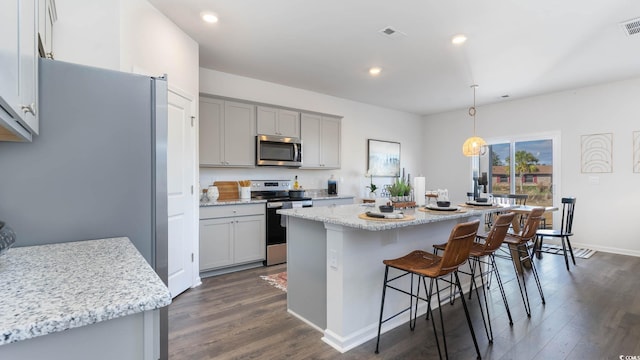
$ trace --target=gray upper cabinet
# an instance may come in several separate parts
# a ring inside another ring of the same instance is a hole
[[[291,137],[300,137],[300,113],[292,110],[283,109],[261,106],[257,106],[257,134],[273,135]]]
[[[255,105],[204,97],[200,97],[200,103],[199,148],[200,166],[207,167],[255,167]]]
[[[341,120],[340,118],[315,114],[302,113],[301,118],[301,136],[303,144],[303,164],[302,168],[317,169],[337,169],[341,167]]]
[[[0,140],[9,141],[31,141],[32,135],[38,133],[37,100],[37,42],[36,38],[37,26],[37,0],[8,0],[0,2],[0,55]]]

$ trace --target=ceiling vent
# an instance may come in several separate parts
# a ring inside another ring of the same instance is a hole
[[[390,26],[388,26],[378,31],[380,33],[385,36],[391,38],[396,38],[402,36],[406,36],[406,34]]]
[[[636,18],[636,19],[629,20],[624,22],[620,24],[624,30],[627,35],[628,36],[640,34],[640,18]]]

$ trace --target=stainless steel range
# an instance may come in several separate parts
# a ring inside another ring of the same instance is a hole
[[[251,180],[251,199],[263,199],[267,201],[266,208],[266,258],[265,265],[269,266],[286,262],[286,228],[281,216],[275,212],[279,209],[301,207],[312,207],[312,199],[308,197],[300,197],[299,194],[291,195],[288,193],[293,181],[287,180]]]

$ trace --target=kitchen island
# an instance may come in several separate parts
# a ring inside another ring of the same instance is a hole
[[[507,208],[490,207],[482,208],[462,208],[454,212],[421,211],[416,209],[404,210],[409,220],[390,220],[362,219],[361,214],[375,209],[366,204],[279,210],[280,214],[287,215],[288,260],[287,267],[287,303],[288,311],[323,333],[322,340],[341,352],[345,352],[375,337],[377,330],[384,272],[383,260],[397,258],[417,249],[432,251],[433,244],[446,242],[455,224],[481,218],[488,212],[503,211]],[[408,297],[390,291],[385,302],[385,314],[395,313],[408,305]],[[408,321],[408,312],[386,323],[383,327],[383,333]],[[426,312],[426,305],[421,304],[420,313]]]
[[[167,288],[128,238],[112,238],[16,248],[9,249],[0,259],[0,359],[159,359],[159,309],[171,303],[171,296]]]

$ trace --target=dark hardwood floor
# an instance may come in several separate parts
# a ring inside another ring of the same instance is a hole
[[[598,252],[589,259],[576,259],[578,265],[567,272],[562,257],[547,254],[537,262],[547,305],[542,305],[532,278],[527,282],[532,306],[532,317],[527,319],[509,260],[498,259],[515,325],[510,327],[496,285],[490,294],[494,342],[489,344],[482,327],[477,298],[469,302],[472,317],[483,359],[620,359],[621,355],[640,356],[640,258]],[[380,354],[374,354],[374,339],[342,355],[321,340],[321,333],[286,312],[286,293],[270,285],[258,276],[284,271],[286,266],[271,266],[203,279],[203,284],[178,296],[169,307],[169,352],[171,360],[196,359],[433,359],[438,357],[430,322],[420,319],[413,333],[406,324],[382,335]],[[475,353],[460,301],[443,307],[450,359],[475,359]]]

